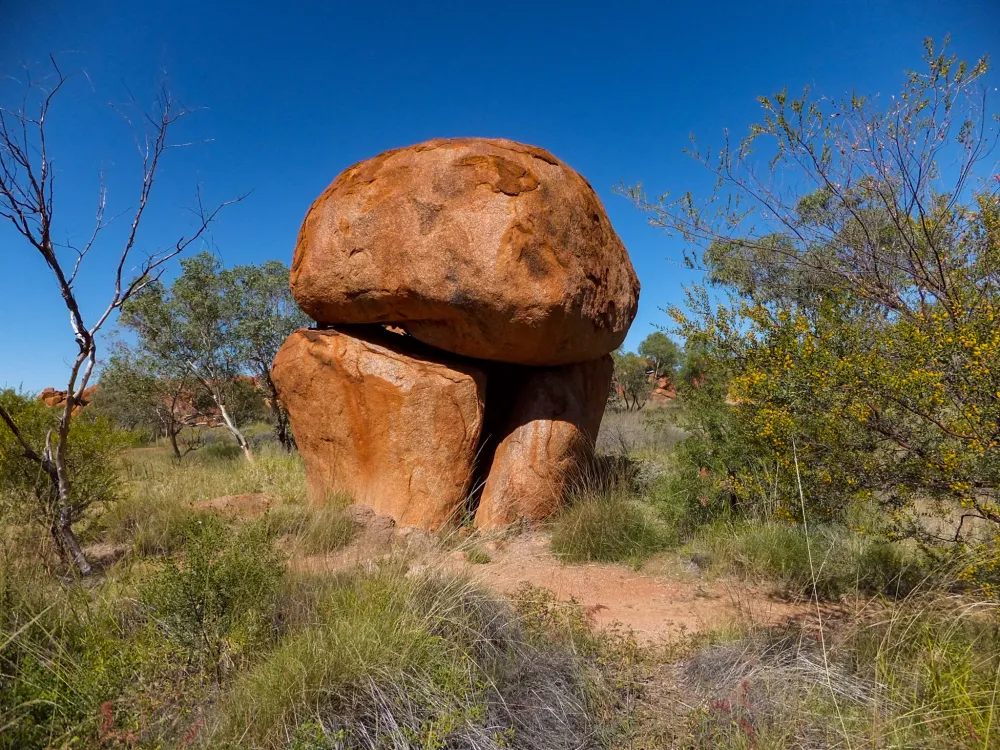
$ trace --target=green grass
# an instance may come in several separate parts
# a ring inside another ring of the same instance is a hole
[[[580,668],[567,652],[531,641],[514,610],[461,580],[431,575],[410,575],[397,564],[390,563],[369,574],[357,569],[331,578],[318,595],[314,591],[315,610],[310,623],[293,634],[251,670],[242,675],[224,697],[207,741],[212,747],[283,748],[291,735],[313,747],[503,748],[516,738],[519,747],[569,748],[584,740],[588,723],[584,709],[587,700]]]
[[[703,527],[685,547],[684,554],[703,568],[726,574],[775,584],[789,595],[804,597],[816,595],[824,599],[836,599],[847,594],[905,596],[921,582],[925,573],[916,554],[904,546],[857,534],[840,525],[817,525],[807,534],[801,526],[776,521],[722,520]]]
[[[678,663],[677,688],[688,708],[675,733],[687,737],[691,747],[758,748],[784,749],[821,747],[962,749],[979,750],[1000,745],[1000,691],[1000,627],[995,604],[948,597],[922,590],[899,601],[870,605],[851,621],[829,622],[820,630],[816,624],[757,629],[697,649]]]
[[[811,615],[775,628],[754,622],[750,611],[726,629],[686,636],[663,647],[639,646],[628,633],[596,633],[581,608],[540,589],[526,589],[507,600],[453,576],[407,567],[403,558],[322,576],[285,568],[287,557],[328,553],[349,542],[356,528],[336,497],[322,510],[307,506],[300,458],[265,446],[252,464],[230,450],[198,451],[177,464],[162,448],[135,450],[127,458],[122,499],[85,518],[86,541],[129,544],[133,552],[82,585],[58,579],[46,532],[24,512],[24,501],[0,492],[0,749],[57,747],[350,748],[516,748],[662,750],[669,748],[913,748],[970,750],[1000,746],[1000,614],[994,601],[953,594],[954,574],[928,574],[915,550],[830,523],[802,526],[726,514],[700,501],[704,488],[696,473],[680,484],[655,440],[634,451],[641,457],[614,456],[577,487],[567,508],[551,524],[553,550],[567,562],[620,561],[638,564],[654,553],[674,549],[709,574],[773,586],[789,596],[842,602],[837,617]],[[267,494],[270,508],[261,518],[219,517],[191,507],[200,500],[249,493]],[[480,539],[461,547],[469,563],[490,562]],[[876,530],[868,508],[856,508],[851,523]]]
[[[330,507],[322,508],[315,508],[299,505],[279,505],[269,510],[264,519],[268,532],[275,536],[289,536],[295,538],[295,550],[310,554],[323,554],[335,551],[349,543],[356,532],[356,523],[345,514],[342,505],[335,504]]]
[[[0,549],[0,748],[131,746],[276,748],[389,747],[436,748],[581,747],[598,731],[597,709],[611,711],[619,685],[581,613],[570,623],[553,600],[534,600],[521,609],[456,577],[408,570],[403,559],[326,576],[286,572],[274,542],[279,530],[272,517],[246,522],[206,515],[188,517],[177,531],[179,541],[173,554],[129,556],[84,587],[61,584],[33,559],[34,551],[12,536]],[[283,536],[304,534],[295,515]]]
[[[225,457],[199,451],[177,464],[164,449],[145,449],[132,452],[126,459],[125,480],[127,489],[122,498],[106,507],[100,517],[100,524],[109,541],[132,543],[139,554],[160,554],[175,551],[183,543],[183,529],[195,512],[191,507],[194,502],[229,495],[263,493],[273,498],[276,507],[305,503],[305,478],[301,458],[296,454],[287,454],[275,446],[258,451],[253,464],[239,456]],[[316,545],[322,547],[323,523],[317,522]],[[325,524],[329,528],[335,524],[331,521]]]
[[[552,551],[568,562],[604,562],[627,561],[637,563],[667,546],[669,540],[665,529],[654,518],[647,508],[624,488],[614,487],[608,489],[584,490],[577,493],[571,504],[555,521],[552,528]]]
[[[481,547],[477,546],[473,546],[465,552],[465,559],[472,564],[487,564],[491,562],[491,558],[487,551]]]

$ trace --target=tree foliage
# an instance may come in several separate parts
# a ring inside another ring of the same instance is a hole
[[[293,447],[287,415],[279,400],[277,389],[271,377],[271,366],[279,348],[295,329],[307,326],[310,321],[292,299],[289,287],[289,268],[279,261],[268,261],[261,265],[242,265],[220,272],[228,297],[235,302],[233,331],[240,359],[254,376],[267,394],[267,401],[276,437],[287,450]]]
[[[175,363],[138,350],[134,351],[120,344],[102,369],[99,388],[91,408],[127,429],[142,431],[152,437],[163,436],[169,441],[175,460],[202,446],[201,433],[196,425],[212,417],[210,402],[198,397],[194,379],[186,369],[177,367]]]
[[[652,391],[654,385],[650,380],[648,373],[650,364],[648,360],[633,353],[617,350],[612,355],[614,362],[613,396],[621,403],[626,411],[636,411],[642,408]]]
[[[246,401],[246,384],[240,381],[246,370],[244,345],[239,336],[238,315],[242,302],[233,292],[218,260],[207,251],[181,261],[182,272],[169,287],[159,281],[149,284],[123,307],[120,324],[136,334],[135,352],[139,357],[154,359],[172,371],[186,373],[200,395],[209,399],[247,458],[252,456],[249,442],[240,430],[244,420],[234,407]]]
[[[678,344],[664,333],[657,331],[646,337],[640,344],[638,348],[638,354],[653,364],[654,378],[667,377],[673,378],[682,362],[681,350]]]
[[[987,68],[985,58],[970,67],[926,42],[925,71],[909,73],[901,93],[887,102],[855,95],[838,102],[805,94],[796,100],[784,92],[760,99],[764,117],[737,146],[726,143],[716,158],[701,157],[718,179],[716,192],[704,203],[689,195],[651,200],[637,187],[628,193],[659,227],[678,233],[701,252],[688,253],[688,264],[703,269],[711,286],[690,289],[686,308],[670,310],[681,333],[714,373],[686,411],[703,466],[712,468],[719,488],[740,503],[769,503],[791,517],[800,517],[799,481],[806,501],[823,513],[836,513],[857,500],[875,501],[890,511],[894,529],[930,541],[966,541],[969,517],[1000,524],[997,490],[1000,468],[1000,212],[997,177],[989,157],[998,137],[990,98],[977,87]],[[769,157],[767,172],[758,170],[758,154]],[[804,185],[797,196],[775,186]],[[921,518],[929,506],[941,524]]]

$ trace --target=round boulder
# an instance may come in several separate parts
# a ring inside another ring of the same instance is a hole
[[[508,140],[470,139],[435,140],[382,154],[345,170],[312,205],[300,231],[291,272],[291,289],[302,310],[321,323],[391,323],[403,327],[415,338],[440,349],[475,358],[530,365],[556,365],[594,360],[620,346],[636,313],[639,284],[625,248],[615,232],[596,193],[581,175],[542,149]]]

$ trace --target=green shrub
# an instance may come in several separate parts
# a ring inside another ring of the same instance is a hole
[[[180,746],[187,742],[185,735],[212,697],[208,686],[245,667],[274,644],[279,633],[276,606],[282,569],[261,528],[250,525],[234,536],[213,517],[190,523],[183,562],[164,565],[150,574],[147,566],[113,568],[91,587],[67,587],[53,581],[29,557],[4,555],[0,569],[0,748],[71,747]]]
[[[688,476],[676,462],[677,448],[663,457],[669,464],[651,480],[646,492],[649,502],[668,531],[672,544],[678,544],[688,539],[720,513],[718,506],[710,501],[710,496],[703,479],[694,472],[694,476]]]
[[[611,562],[628,560],[638,562],[667,546],[669,540],[664,530],[627,491],[619,488],[602,491],[579,493],[570,506],[555,521],[552,532],[552,549],[557,555],[570,562],[603,561]]]
[[[169,561],[142,588],[140,598],[166,639],[177,644],[203,663],[220,684],[225,673],[274,636],[272,623],[278,583],[283,570],[262,525],[250,524],[234,535],[222,522],[212,515],[192,519],[188,525],[183,563]]]
[[[120,605],[121,590],[113,582],[92,594],[83,589],[55,584],[43,569],[7,558],[0,569],[0,748],[70,747],[98,731],[101,704],[125,693],[134,680],[138,665],[146,656],[145,650],[127,639],[134,625]]]
[[[71,515],[75,521],[92,502],[113,502],[122,491],[121,473],[121,457],[123,450],[135,443],[135,435],[116,428],[108,419],[84,411],[72,420],[68,439],[67,468],[71,478]],[[24,457],[24,452],[6,425],[0,425],[0,486],[7,491],[19,491],[25,499],[50,497],[53,490],[50,478],[41,469],[37,463]],[[56,427],[58,417],[56,409],[32,398],[9,390],[0,390],[0,402],[27,441],[40,453],[44,449],[47,434]],[[44,518],[46,505],[36,500],[38,516]]]

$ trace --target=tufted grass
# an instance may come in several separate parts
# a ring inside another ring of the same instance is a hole
[[[622,487],[577,490],[569,506],[553,523],[551,547],[554,553],[568,562],[605,562],[628,561],[637,563],[667,546],[668,538],[664,528],[640,502],[626,489]]]
[[[354,536],[357,528],[355,522],[344,513],[342,504],[333,502],[329,507],[315,508],[299,505],[277,505],[269,510],[264,520],[269,533],[273,536],[279,537],[286,536],[294,539],[294,551],[306,554],[324,554],[332,552],[348,544]]]
[[[458,747],[490,750],[508,747],[568,749],[584,743],[591,725],[584,664],[536,627],[533,632],[513,607],[488,595],[461,579],[428,573],[412,574],[392,561],[371,572],[355,569],[330,578],[313,591],[314,610],[304,625],[235,682],[223,699],[206,741],[213,747],[283,748],[291,746],[379,748],[384,747],[433,748]]]
[[[924,580],[926,571],[915,551],[903,545],[860,535],[840,525],[816,525],[807,532],[801,527],[780,521],[736,520],[718,520],[699,529],[681,553],[702,568],[715,573],[773,585],[790,597],[834,600],[849,596],[882,595],[900,599],[915,590]]]

